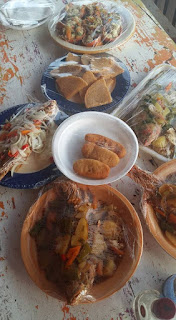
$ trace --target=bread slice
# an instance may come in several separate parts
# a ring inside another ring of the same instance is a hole
[[[102,58],[98,58],[92,59],[90,64],[91,66],[91,70],[96,76],[96,74],[103,77],[105,79],[107,79],[115,77],[120,74],[124,72],[124,69],[120,67],[118,63],[112,58],[100,57]]]
[[[61,65],[59,68],[59,73],[68,73],[72,75],[76,75],[75,76],[79,74],[81,72],[82,68],[80,65],[76,64],[69,64],[67,65]]]
[[[65,77],[60,77],[56,79],[56,84],[58,85],[59,91],[63,94],[66,99],[70,99],[72,97],[78,92],[82,89],[87,86],[87,82],[82,79],[82,78],[75,76],[67,76]]]
[[[89,65],[90,62],[92,58],[92,56],[87,54],[83,54],[81,57],[81,63],[84,65]]]
[[[83,75],[83,77],[82,77],[84,81],[86,81],[88,84],[89,85],[96,81],[97,79],[94,74],[90,71],[86,71]]]
[[[97,79],[91,71],[86,71],[83,75],[83,77],[82,77],[84,81],[86,81],[88,84],[88,86],[82,89],[81,89],[79,93],[82,101],[84,102],[85,95],[88,88],[91,84],[97,80]]]
[[[115,78],[111,78],[105,79],[106,84],[110,92],[111,93],[114,89],[116,85],[116,78],[114,77]]]
[[[77,55],[70,52],[67,54],[66,61],[74,61],[80,63],[81,61],[81,60],[80,56]]]
[[[100,58],[95,58],[91,60],[90,65],[91,63],[91,68],[94,69],[102,70],[100,69],[104,68],[109,68],[113,67],[114,63],[115,65],[115,60],[112,58],[102,57],[98,57]]]
[[[112,98],[110,93],[106,85],[106,83],[104,79],[100,79],[96,81],[87,89],[85,96],[85,104],[86,108],[90,108],[99,106],[107,104],[112,102]]]

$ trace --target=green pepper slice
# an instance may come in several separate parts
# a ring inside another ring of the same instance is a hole
[[[78,262],[81,263],[87,255],[91,252],[91,248],[87,242],[83,245],[83,246],[77,258]]]

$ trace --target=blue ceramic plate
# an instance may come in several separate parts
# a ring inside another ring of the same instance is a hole
[[[52,164],[46,168],[36,172],[32,173],[28,173],[24,174],[20,173],[14,173],[13,178],[9,172],[0,182],[0,185],[11,188],[22,189],[29,189],[38,188],[52,181],[62,174],[56,167],[54,163]],[[37,106],[38,104],[31,103],[29,104],[24,104],[15,106],[4,111],[0,113],[0,125],[1,125],[14,114],[16,114],[28,106],[28,108]],[[64,120],[65,116],[60,112],[59,111],[56,117],[56,124],[58,124]]]
[[[113,56],[121,67],[124,69],[124,72],[116,77],[116,85],[111,95],[113,100],[112,103],[97,107],[86,109],[84,105],[72,102],[66,99],[57,91],[56,86],[55,79],[50,74],[51,70],[58,68],[61,62],[65,61],[66,56],[58,59],[51,63],[45,71],[42,76],[41,85],[42,91],[46,98],[49,99],[56,100],[61,110],[69,114],[73,114],[81,112],[90,111],[111,112],[116,108],[119,102],[123,99],[127,92],[129,88],[130,84],[130,75],[128,70],[126,66],[120,60]],[[95,55],[96,56],[112,57],[111,55],[106,53]]]

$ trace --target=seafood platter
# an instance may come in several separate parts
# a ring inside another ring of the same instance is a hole
[[[71,2],[60,9],[56,10],[56,14],[49,22],[48,26],[51,37],[61,46],[68,50],[78,53],[93,53],[93,54],[107,51],[127,41],[132,35],[135,29],[135,21],[133,16],[129,10],[122,6],[110,1],[105,2],[103,1],[93,2],[89,0],[84,1],[79,1]]]

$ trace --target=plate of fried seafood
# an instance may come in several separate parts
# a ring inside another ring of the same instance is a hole
[[[0,115],[0,185],[13,188],[36,188],[50,182],[61,174],[56,168],[52,157],[51,142],[54,132],[58,126],[55,121],[61,118],[56,101],[51,101],[44,103],[33,103],[16,106],[3,111]]]
[[[131,128],[123,121],[108,114],[99,112],[91,111],[93,112],[85,112],[71,116],[67,119],[59,126],[54,135],[52,145],[53,158],[58,169],[68,178],[76,182],[89,185],[98,185],[110,183],[121,178],[129,171],[136,161],[138,154],[138,144],[137,139]]]
[[[140,149],[158,159],[162,161],[167,161],[176,158],[176,68],[169,65],[163,64],[154,68],[141,82],[122,102],[117,109],[112,112],[112,114],[124,120],[134,131],[138,138]]]
[[[31,207],[24,222],[21,235],[21,251],[24,264],[31,278],[39,288],[49,295],[53,297],[72,305],[83,303],[92,303],[103,299],[111,295],[122,288],[125,284],[133,275],[139,263],[142,254],[143,246],[143,237],[141,224],[135,209],[121,193],[107,185],[101,186],[87,186],[74,183],[68,180],[57,180],[50,185],[50,189],[43,193]]]
[[[174,258],[176,259],[176,161],[175,159],[161,165],[151,174],[138,168],[139,167],[134,166],[128,174],[135,182],[140,184],[143,188],[142,202],[141,202],[143,214],[150,231],[154,237],[163,249]]]
[[[107,51],[122,44],[130,38],[134,32],[135,28],[135,21],[133,16],[129,10],[122,6],[110,1],[106,2],[103,1],[93,2],[89,0],[87,1],[71,2],[59,11],[49,22],[48,26],[51,37],[61,46],[70,51],[78,53],[98,53]]]
[[[41,82],[41,89],[47,99],[55,99],[58,103],[61,109],[68,114],[72,114],[92,110],[106,112],[111,112],[125,96],[130,85],[130,75],[127,68],[122,61],[111,55],[106,53],[95,55],[90,55],[86,54],[80,55],[69,53],[67,55],[52,62],[43,74]]]

